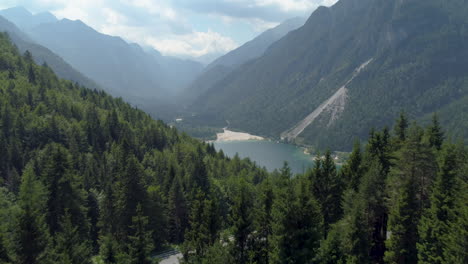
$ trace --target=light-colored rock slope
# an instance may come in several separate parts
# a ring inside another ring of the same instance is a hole
[[[300,121],[297,125],[281,134],[281,139],[290,141],[294,139],[300,135],[315,119],[325,112],[331,112],[331,117],[328,125],[330,126],[334,121],[338,119],[340,113],[344,111],[346,104],[347,95],[348,89],[346,88],[359,74],[365,67],[371,63],[373,59],[370,59],[358,67],[354,72],[352,77],[334,94],[328,99],[324,102],[311,113],[304,119]]]

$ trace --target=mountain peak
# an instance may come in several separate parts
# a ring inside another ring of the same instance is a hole
[[[32,13],[22,6],[18,6],[16,7],[8,8],[0,11],[1,13],[7,15],[5,14],[15,15],[28,16],[32,16]]]

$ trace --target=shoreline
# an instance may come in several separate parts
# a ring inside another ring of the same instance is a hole
[[[265,138],[258,136],[252,135],[248,133],[231,131],[226,128],[223,128],[224,132],[222,133],[217,133],[217,139],[213,142],[224,142],[239,141],[258,140],[265,140]]]

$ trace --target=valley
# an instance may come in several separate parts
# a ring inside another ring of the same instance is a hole
[[[250,264],[404,264],[468,264],[468,4],[466,0],[434,0],[188,1],[32,1],[12,0],[0,3],[0,264]]]

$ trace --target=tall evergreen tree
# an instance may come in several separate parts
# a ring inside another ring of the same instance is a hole
[[[67,212],[66,212],[62,219],[59,232],[57,232],[54,238],[53,261],[55,263],[78,264],[91,264],[92,246],[89,240],[83,239],[79,231],[78,227],[72,223],[71,215]]]
[[[272,247],[271,242],[271,237],[273,233],[273,205],[275,196],[274,194],[273,187],[268,179],[260,185],[260,189],[261,193],[260,195],[258,208],[256,214],[255,225],[257,232],[255,238],[255,247],[256,251],[255,262],[259,264],[269,264],[269,253]]]
[[[353,189],[354,191],[358,191],[360,182],[363,174],[362,156],[361,149],[361,145],[359,141],[356,141],[353,148],[352,152],[349,157],[348,161],[344,164],[340,171],[341,180],[345,182],[344,187]]]
[[[47,209],[47,221],[51,234],[54,235],[60,228],[60,223],[67,210],[70,215],[74,225],[77,225],[80,229],[81,234],[85,235],[88,231],[88,225],[85,213],[85,201],[83,191],[80,186],[77,177],[73,175],[70,169],[69,153],[64,147],[58,144],[49,144],[43,154],[44,158],[42,172],[42,177],[45,182],[48,190]]]
[[[312,172],[312,192],[314,196],[319,203],[324,220],[324,227],[327,232],[329,225],[335,223],[342,215],[341,201],[342,197],[342,193],[344,188],[342,180],[336,171],[336,166],[330,151],[327,151],[324,157],[324,160],[319,163],[321,166],[316,164]]]
[[[314,258],[319,247],[319,242],[323,235],[323,220],[318,203],[310,192],[310,188],[307,180],[301,180],[296,191],[294,184],[290,183],[289,187],[284,190],[287,192],[280,196],[274,208],[274,214],[275,222],[273,231],[274,235],[274,249],[270,256],[271,263],[306,263]]]
[[[192,201],[191,211],[190,215],[189,222],[190,227],[188,231],[185,235],[185,241],[184,245],[186,249],[185,250],[185,258],[192,261],[194,263],[199,263],[205,256],[207,249],[210,245],[210,234],[209,230],[210,220],[210,208],[211,204],[209,200],[206,199],[204,194],[200,191],[199,191],[194,201]]]
[[[443,255],[445,248],[446,237],[450,230],[450,222],[452,222],[454,217],[454,212],[456,187],[457,155],[453,148],[451,147],[444,150],[441,167],[434,184],[430,200],[430,206],[423,215],[419,224],[419,229],[420,239],[418,243],[418,263],[437,264],[447,263]]]
[[[391,210],[389,218],[389,228],[390,236],[386,242],[387,250],[385,253],[385,262],[391,264],[404,264],[417,263],[417,257],[416,242],[418,241],[417,224],[419,219],[417,213],[417,208],[418,206],[416,196],[416,182],[414,176],[410,176],[405,182],[396,204]]]
[[[20,188],[19,199],[21,210],[17,220],[17,224],[14,235],[14,247],[16,262],[23,264],[39,263],[44,262],[49,258],[50,248],[50,237],[45,220],[46,198],[46,192],[44,187],[37,177],[31,164],[29,164],[24,171]]]
[[[230,216],[232,223],[234,243],[232,249],[232,253],[233,257],[237,263],[247,263],[250,257],[250,242],[253,229],[253,217],[252,213],[253,205],[253,201],[252,192],[247,182],[243,179],[241,179],[237,191],[233,200],[233,204],[231,208],[231,216]]]
[[[468,193],[465,191],[468,187],[467,183],[465,182],[459,192],[457,198],[455,210],[456,210],[456,215],[449,225],[448,233],[445,240],[444,257],[446,263],[452,263],[457,264],[468,263],[468,251],[466,250],[468,247]]]
[[[132,217],[136,215],[137,205],[143,203],[146,199],[146,189],[143,180],[143,170],[139,162],[134,155],[128,155],[125,164],[125,169],[118,176],[117,181],[115,184],[116,210],[119,221],[117,231],[117,238],[124,242],[126,241],[130,233],[130,227],[132,224]]]
[[[132,227],[131,225],[132,234],[129,238],[129,250],[130,264],[151,264],[150,255],[151,252],[154,248],[151,236],[151,232],[148,228],[148,217],[144,216],[143,213],[142,206],[138,203],[136,211],[136,215],[132,219]]]
[[[405,112],[401,112],[399,118],[398,118],[394,128],[395,134],[397,138],[400,142],[404,142],[406,140],[407,134],[407,130],[409,126],[408,120],[406,116]]]
[[[434,113],[432,117],[432,122],[430,126],[428,127],[426,132],[430,146],[436,148],[437,150],[441,150],[443,142],[444,142],[444,132],[443,132],[439,122],[438,117],[436,113]]]

